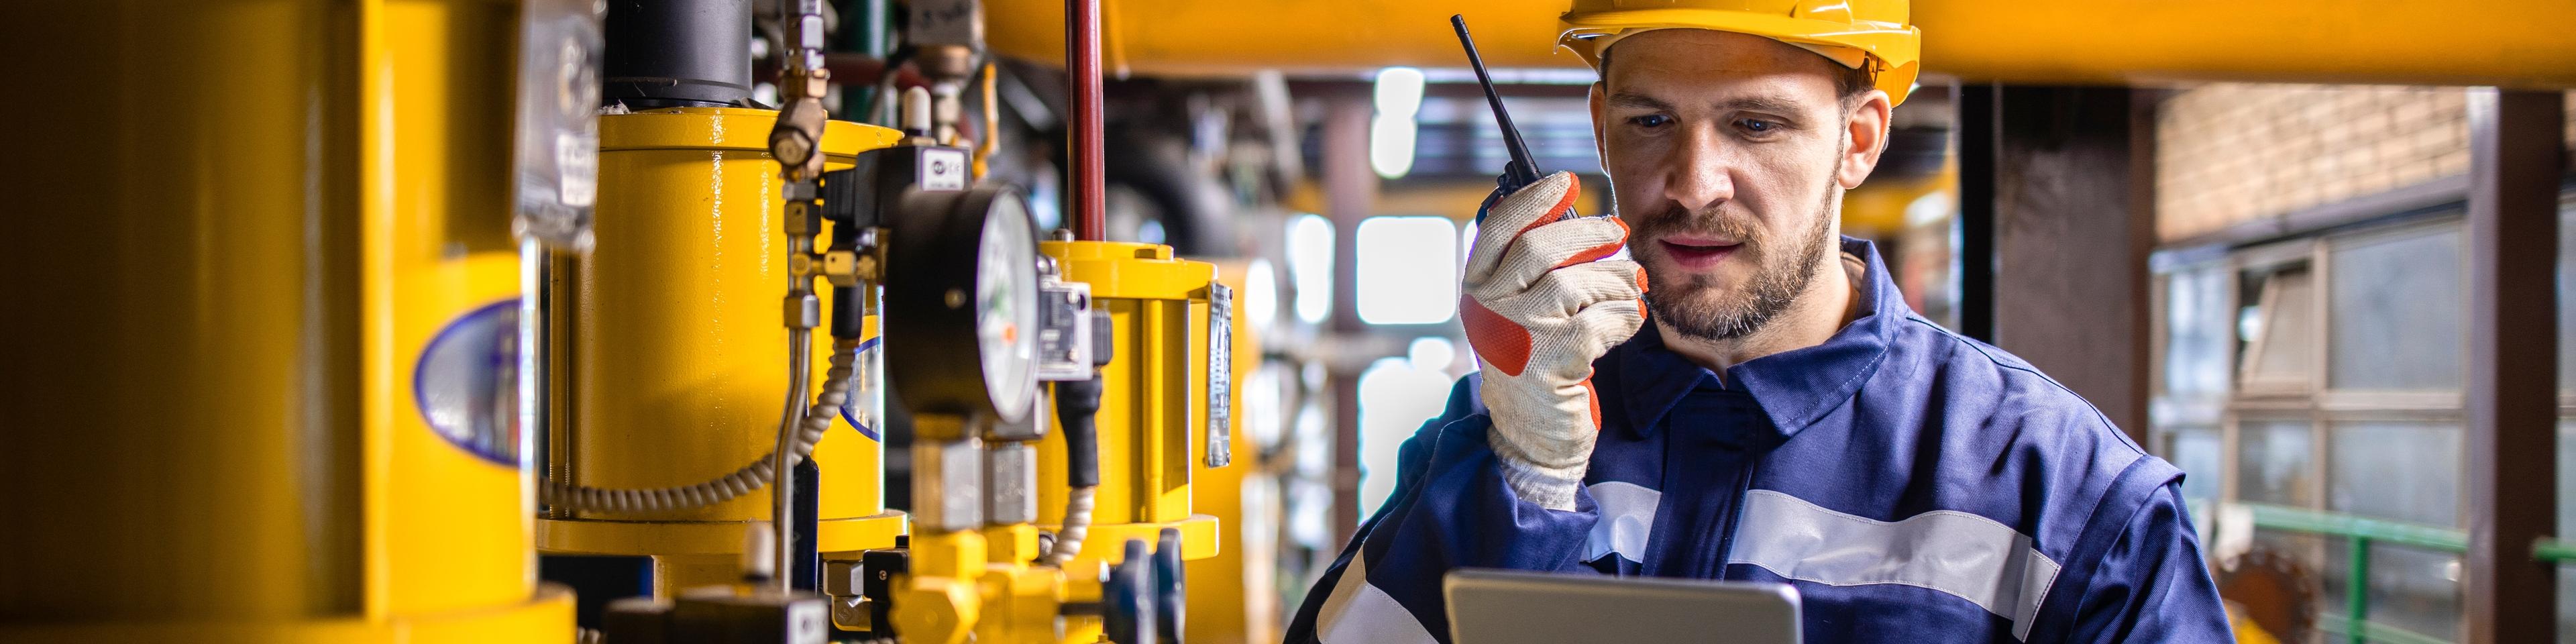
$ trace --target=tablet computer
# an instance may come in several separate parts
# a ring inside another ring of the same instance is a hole
[[[1793,587],[1778,583],[1645,578],[1485,569],[1460,569],[1444,577],[1444,592],[1455,644],[1555,644],[1567,642],[1617,642],[1641,644],[1799,644],[1801,629],[1798,594]]]

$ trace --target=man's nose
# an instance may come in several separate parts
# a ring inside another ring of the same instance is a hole
[[[1665,197],[1688,211],[1704,211],[1715,207],[1733,198],[1734,188],[1731,173],[1734,160],[1717,138],[1721,135],[1706,128],[1689,128],[1688,132],[1674,149],[1666,167],[1669,174]]]

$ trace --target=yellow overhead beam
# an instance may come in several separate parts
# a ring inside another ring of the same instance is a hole
[[[2415,0],[2356,0],[2334,4],[2277,0],[1928,0],[1914,4],[1915,19],[1925,32],[1925,70],[1973,81],[2037,84],[2155,84],[2194,80],[2253,80],[2349,83],[2486,84],[2538,88],[2576,88],[2576,40],[2564,32],[2576,22],[2576,3],[2563,0],[2501,0],[2471,5]],[[1461,67],[1461,53],[1445,19],[1454,12],[1466,14],[1489,65],[1500,67],[1582,67],[1575,55],[1553,50],[1558,16],[1568,0],[1381,1],[1377,0],[1103,0],[1104,62],[1111,74],[1225,75],[1272,67],[1295,73],[1344,73],[1392,65]],[[1063,60],[1063,5],[1059,0],[989,0],[990,42],[1003,54],[1054,63]]]

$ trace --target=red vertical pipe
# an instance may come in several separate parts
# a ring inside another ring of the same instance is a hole
[[[1067,85],[1070,91],[1070,117],[1069,121],[1071,178],[1070,202],[1076,238],[1085,241],[1105,241],[1103,129],[1103,86],[1100,56],[1100,0],[1067,0]]]

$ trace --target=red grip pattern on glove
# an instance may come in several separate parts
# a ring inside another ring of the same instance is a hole
[[[1510,376],[1519,376],[1526,366],[1531,354],[1532,340],[1527,330],[1517,323],[1491,310],[1471,297],[1462,297],[1461,308],[1462,325],[1468,340],[1480,359]]]
[[[1594,261],[1611,256],[1624,246],[1630,229],[1622,220],[1613,217],[1605,219],[1621,228],[1621,239],[1581,251],[1561,262],[1550,268],[1561,268]],[[1638,273],[1641,277],[1639,284],[1643,284],[1642,277],[1643,271],[1641,266]]]

